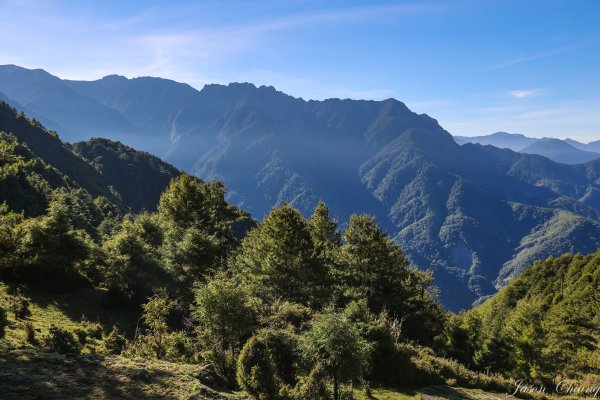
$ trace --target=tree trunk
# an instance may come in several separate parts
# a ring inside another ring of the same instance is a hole
[[[334,380],[333,385],[334,385],[333,389],[334,393],[334,400],[339,400],[339,388],[337,375],[334,375]]]

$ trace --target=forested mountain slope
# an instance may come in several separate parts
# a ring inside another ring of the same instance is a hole
[[[5,156],[11,153],[32,165],[25,164],[18,168],[25,168],[29,171],[45,171],[40,177],[47,183],[39,183],[20,184],[2,191],[0,195],[3,199],[13,198],[22,205],[15,207],[16,203],[12,203],[14,209],[25,210],[27,214],[37,215],[43,212],[47,205],[47,200],[28,202],[21,191],[35,190],[38,199],[44,198],[53,189],[60,186],[81,187],[94,196],[102,196],[125,211],[155,210],[160,193],[166,188],[171,179],[179,175],[180,171],[156,157],[146,153],[137,151],[120,143],[102,139],[96,139],[71,145],[62,142],[56,133],[48,130],[35,120],[30,120],[5,103],[0,101],[0,132],[6,132],[2,142],[8,145],[12,140],[16,140],[13,151],[6,148]],[[24,172],[20,175],[23,180],[31,180],[30,172]]]
[[[487,367],[499,372],[540,379],[553,379],[557,371],[573,375],[600,370],[600,251],[587,255],[569,254],[536,262],[489,300],[460,317],[463,334],[470,339],[454,355],[465,362],[483,368]]]

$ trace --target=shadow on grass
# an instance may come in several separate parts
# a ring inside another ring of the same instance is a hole
[[[0,356],[0,397],[5,400],[63,399],[70,398],[117,399],[178,399],[180,395],[169,390],[175,386],[178,378],[176,372],[124,366],[108,368],[99,356],[67,356],[29,351],[1,351]]]
[[[468,396],[461,392],[451,387],[447,386],[433,386],[421,390],[422,393],[427,396],[431,396],[435,398],[440,398],[450,400],[471,400],[473,397]],[[426,396],[422,398],[426,400]]]
[[[4,282],[7,287],[7,293],[12,294],[16,293],[17,288],[21,290],[22,294],[31,299],[31,303],[42,309],[46,309],[50,307],[55,307],[67,317],[74,321],[79,321],[85,318],[92,322],[98,322],[108,330],[115,324],[129,336],[134,334],[137,321],[141,313],[141,307],[128,304],[116,304],[107,292],[99,289],[91,288],[83,288],[68,292],[47,291],[37,285],[26,285]]]

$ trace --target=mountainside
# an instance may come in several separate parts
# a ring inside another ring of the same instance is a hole
[[[475,364],[485,364],[491,360],[496,372],[507,372],[520,375],[536,374],[552,379],[552,372],[558,370],[580,371],[584,369],[597,372],[600,367],[600,353],[598,349],[600,342],[600,251],[589,255],[567,254],[537,262],[528,268],[501,291],[481,305],[467,312],[463,317],[465,327],[470,326],[477,331],[468,334],[471,338],[471,353]],[[505,355],[500,362],[497,356],[503,351]]]
[[[468,307],[480,297],[490,294],[534,260],[569,252],[588,252],[600,247],[600,160],[578,165],[557,164],[544,157],[475,144],[460,145],[431,117],[414,113],[394,98],[383,101],[345,100],[305,101],[264,86],[258,88],[251,84],[209,85],[198,91],[184,84],[157,78],[126,79],[115,75],[93,82],[56,81],[65,87],[64,91],[109,108],[121,117],[135,128],[122,137],[123,143],[132,144],[131,138],[142,138],[146,149],[205,179],[223,179],[228,189],[228,199],[260,219],[274,205],[287,201],[309,216],[319,199],[324,200],[343,227],[351,213],[366,212],[377,216],[378,221],[398,241],[413,263],[422,268],[432,268],[445,305],[454,310]],[[73,147],[102,171],[114,171],[111,186],[125,187],[131,180],[116,172],[127,171],[127,163],[114,165],[110,155],[121,151],[93,142]],[[48,106],[47,117],[68,123],[68,115]],[[38,86],[34,78],[39,72],[29,70],[31,86]],[[95,115],[90,114],[89,125],[95,125]],[[1,67],[0,75],[6,74],[10,67]],[[145,178],[139,177],[135,181],[139,187]],[[166,168],[159,176],[170,174]],[[8,93],[1,84],[0,92]]]
[[[28,119],[4,102],[0,102],[0,131],[10,134],[4,136],[2,142],[9,146],[4,148],[6,161],[22,160],[22,165],[10,176],[3,176],[1,200],[5,200],[16,210],[25,210],[27,215],[38,215],[44,212],[51,191],[59,187],[83,188],[93,196],[102,196],[124,211],[152,210],[156,208],[158,197],[172,178],[181,174],[177,169],[150,154],[137,151],[120,143],[102,139],[97,139],[78,143],[72,146],[66,144],[54,133],[47,130],[37,121]],[[10,147],[11,136],[16,140],[14,150],[7,152]]]
[[[134,211],[147,210],[153,211],[158,203],[160,194],[168,185],[170,180],[178,176],[181,172],[171,165],[148,153],[135,150],[118,142],[98,138],[94,138],[90,140],[73,144],[72,149],[97,169],[105,181],[118,192],[124,202]]]
[[[570,139],[566,139],[544,138],[540,139],[532,138],[519,134],[514,134],[503,132],[499,132],[489,135],[470,137],[458,136],[454,136],[454,140],[459,144],[472,143],[476,143],[484,145],[492,145],[499,148],[507,148],[521,153],[542,155],[556,162],[568,164],[581,164],[595,159],[600,158],[600,141],[592,142],[586,144]]]

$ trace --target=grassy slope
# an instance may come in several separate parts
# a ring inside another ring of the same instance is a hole
[[[0,392],[4,400],[21,399],[125,399],[188,399],[192,397],[196,399],[240,400],[246,398],[240,395],[213,391],[202,384],[199,379],[200,366],[137,358],[131,359],[118,356],[103,356],[93,355],[67,356],[37,352],[29,350],[2,351],[0,359]],[[363,390],[356,390],[354,398],[358,400],[379,400],[490,399],[507,400],[516,398],[506,394],[492,394],[477,390],[437,386],[417,390],[397,391],[382,389],[374,389],[371,396],[367,397]]]
[[[141,359],[130,359],[114,356],[76,356],[70,357],[27,350],[5,351],[0,360],[0,390],[3,399],[50,399],[83,398],[106,399],[175,399],[188,398],[200,391],[200,382],[195,376],[200,368],[196,366]]]
[[[77,328],[85,328],[85,320],[100,323],[104,328],[106,335],[114,324],[131,337],[135,330],[135,324],[139,316],[138,310],[118,308],[112,311],[103,306],[109,302],[104,291],[92,289],[82,289],[74,293],[62,294],[48,293],[26,287],[21,287],[22,294],[31,299],[29,309],[31,314],[24,320],[19,321],[15,320],[13,315],[9,312],[9,323],[5,339],[0,342],[0,347],[27,347],[23,324],[26,320],[32,323],[36,331],[36,338],[40,339],[47,334],[49,328],[53,324],[72,331]],[[0,304],[8,309],[8,299],[9,293],[14,293],[16,288],[0,281]],[[99,343],[90,343],[83,352],[94,352],[94,345]]]

